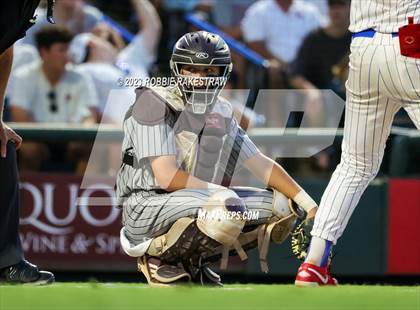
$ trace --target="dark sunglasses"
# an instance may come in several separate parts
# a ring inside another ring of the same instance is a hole
[[[52,113],[56,113],[58,112],[58,108],[56,95],[55,91],[51,90],[47,95],[48,98],[50,102],[50,107],[49,105],[50,110]]]

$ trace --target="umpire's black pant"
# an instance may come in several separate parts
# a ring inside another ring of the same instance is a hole
[[[9,142],[7,146],[7,153],[6,158],[0,158],[0,269],[18,263],[23,257],[23,253],[18,229],[19,227],[19,187],[15,145],[13,142]]]
[[[18,231],[19,223],[19,191],[18,176],[16,160],[16,152],[14,143],[10,142],[7,147],[7,154],[6,158],[0,158],[0,269],[18,263],[23,257],[22,249]],[[0,0],[0,55],[16,41],[24,36],[27,29],[29,29],[33,24],[32,20],[34,16],[35,9],[39,6],[40,0]]]

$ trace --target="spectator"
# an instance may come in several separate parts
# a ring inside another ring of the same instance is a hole
[[[118,62],[126,63],[132,72],[132,76],[136,74],[137,67],[140,72],[145,69],[149,70],[156,60],[157,48],[161,35],[162,26],[161,21],[155,7],[151,4],[149,0],[131,0],[134,9],[136,13],[139,26],[139,31],[132,42],[120,52],[118,56]]]
[[[329,25],[324,28],[317,29],[306,37],[298,53],[298,56],[291,67],[291,83],[294,88],[308,90],[306,93],[307,104],[313,107],[314,111],[313,115],[322,116],[323,98],[320,90],[333,88],[333,68],[338,67],[349,52],[351,38],[351,34],[348,30],[349,22],[350,0],[329,0],[329,13],[330,21]],[[344,95],[344,89],[336,87],[333,89],[340,95]],[[341,86],[336,83],[335,85]]]
[[[297,52],[305,36],[310,32],[321,25],[321,16],[319,12],[315,7],[308,3],[294,0],[260,0],[249,7],[242,21],[242,29],[244,38],[251,48],[266,58],[269,59],[274,67],[283,67],[292,62],[295,58]]]
[[[156,59],[156,53],[161,31],[161,23],[158,15],[153,5],[147,0],[131,0],[137,14],[140,29],[131,43],[125,47],[120,44],[122,40],[118,34],[107,25],[101,24],[94,28],[90,34],[83,34],[76,36],[70,47],[70,54],[73,61],[79,65],[79,69],[88,74],[93,80],[97,89],[100,103],[99,110],[102,114],[104,111],[110,90],[118,87],[119,79],[129,76],[141,79],[148,77],[148,71],[152,66]]]
[[[85,0],[60,0],[55,3],[54,18],[57,24],[66,27],[75,34],[91,31],[95,26],[103,20],[103,14],[96,8],[85,3]],[[45,17],[46,13],[46,9],[39,9],[37,12],[37,22],[28,32],[26,37],[21,42],[33,45],[36,43],[34,37],[37,32],[48,24]]]
[[[297,52],[305,36],[310,32],[321,25],[321,17],[317,8],[305,2],[293,0],[260,0],[249,7],[242,21],[242,26],[243,36],[245,40],[251,48],[264,57],[269,60],[269,88],[275,89],[282,88],[286,88],[288,79],[287,74],[289,64],[294,60]],[[268,125],[274,127],[281,126],[283,118],[278,96],[273,96],[265,106]]]
[[[97,99],[93,84],[89,78],[77,72],[67,65],[69,61],[68,52],[68,46],[73,37],[69,29],[59,26],[47,26],[39,31],[36,35],[36,42],[41,61],[21,68],[15,73],[10,95],[12,119],[17,122],[60,123],[94,123]],[[45,146],[38,143],[27,143],[23,144],[20,152],[22,170],[38,170],[43,160],[48,159],[48,151]]]
[[[98,92],[100,117],[101,123],[109,123],[120,124],[128,107],[135,99],[135,91],[120,91],[114,94],[110,94],[111,90],[121,87],[120,80],[126,77],[133,77],[137,81],[143,80],[149,76],[148,72],[152,67],[156,59],[157,48],[162,28],[160,19],[154,6],[147,0],[130,0],[136,12],[139,30],[132,42],[125,46],[121,44],[122,40],[118,33],[105,24],[99,24],[89,33],[78,35],[73,41],[70,48],[70,53],[74,62],[80,64],[78,68],[92,78]],[[116,175],[113,171],[113,164],[119,161],[120,153],[120,146],[118,145],[96,143],[93,150],[94,154],[101,154],[101,158],[95,158],[89,162],[88,173]]]
[[[304,89],[326,89],[330,88],[333,77],[333,67],[339,64],[348,53],[351,39],[351,34],[348,30],[349,22],[349,13],[350,7],[349,0],[328,0],[330,22],[326,27],[317,29],[307,36],[299,50],[297,58],[291,67],[292,82],[293,88]]]
[[[75,37],[70,46],[70,56],[72,61],[76,64],[79,64],[76,67],[78,71],[89,76],[93,81],[98,97],[98,106],[99,118],[103,121],[102,117],[108,98],[110,91],[118,87],[118,80],[127,75],[127,72],[122,68],[115,65],[117,59],[118,51],[107,41],[90,33],[85,33]],[[147,75],[146,71],[144,71],[143,76]]]
[[[305,90],[306,105],[311,107],[311,112],[309,116],[313,126],[328,126],[328,119],[324,117],[328,115],[328,111],[331,106],[324,102],[329,99],[323,96],[321,90],[326,89],[332,89],[339,95],[343,97],[345,93],[344,82],[347,78],[347,72],[348,56],[351,39],[351,34],[348,30],[350,9],[350,0],[328,0],[329,10],[329,23],[326,27],[318,29],[314,31],[306,37],[291,68],[291,85],[295,88]],[[311,170],[317,172],[330,171],[336,163],[330,159],[334,157],[335,148],[331,147],[325,151],[318,154],[313,158],[309,160],[312,166]]]

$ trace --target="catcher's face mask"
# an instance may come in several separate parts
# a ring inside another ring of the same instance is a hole
[[[214,103],[218,95],[225,85],[228,77],[232,70],[232,62],[229,48],[224,40],[219,35],[203,31],[198,31],[185,34],[175,44],[170,62],[172,74],[177,80],[177,86],[183,97],[185,103],[192,107],[192,111],[198,114],[202,114],[206,112],[208,106]]]
[[[227,81],[228,67],[223,65],[193,65],[189,64],[175,63],[173,68],[174,74],[177,79],[177,85],[186,103],[191,105],[193,113],[200,114],[205,113],[208,106],[214,103],[221,90],[223,89]]]

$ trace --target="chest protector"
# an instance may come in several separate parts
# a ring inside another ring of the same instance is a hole
[[[232,109],[229,103],[223,99],[218,99],[214,105],[208,108],[210,111],[204,114],[195,114],[191,111],[185,108],[182,98],[177,93],[175,89],[161,87],[152,89],[144,88],[137,91],[137,99],[135,105],[130,110],[128,116],[133,116],[139,123],[147,125],[154,125],[164,121],[171,127],[174,133],[177,153],[176,156],[178,166],[187,172],[207,182],[212,182],[217,170],[224,144],[224,141],[229,129],[229,125],[233,116]]]

